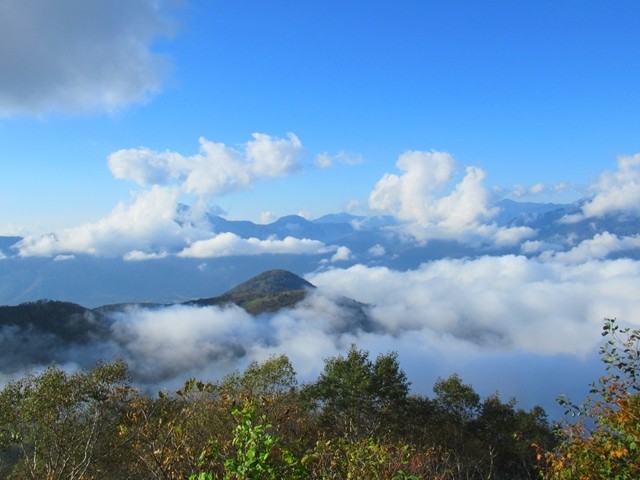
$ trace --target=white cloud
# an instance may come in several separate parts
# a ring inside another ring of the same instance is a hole
[[[537,183],[529,187],[520,184],[512,186],[512,195],[517,198],[528,196],[533,196],[541,194],[547,191],[548,189],[546,185],[542,183]]]
[[[533,234],[533,230],[526,228],[500,228],[493,224],[487,222],[497,213],[497,209],[489,207],[489,193],[482,183],[486,174],[478,167],[467,167],[461,180],[455,185],[456,162],[447,152],[437,152],[411,151],[403,154],[398,158],[397,166],[403,173],[399,175],[386,173],[368,197],[370,209],[394,215],[406,223],[405,230],[420,240],[427,240],[431,238],[454,238],[458,240],[475,242],[481,239],[495,241],[501,244],[516,243]]]
[[[597,234],[591,239],[584,240],[576,246],[565,252],[556,252],[548,250],[539,255],[542,260],[551,260],[566,263],[582,263],[591,260],[607,258],[611,254],[619,251],[640,249],[640,235],[620,237],[614,234],[607,232]]]
[[[618,170],[614,172],[605,172],[601,174],[597,182],[591,187],[595,194],[591,199],[582,206],[582,215],[574,216],[566,220],[571,222],[591,217],[602,217],[610,213],[626,213],[640,216],[640,154],[618,158]]]
[[[378,257],[384,256],[386,253],[385,247],[379,244],[376,244],[368,249],[368,253],[373,256]]]
[[[496,245],[501,246],[517,245],[519,243],[524,239],[534,236],[535,232],[532,228],[523,226],[504,228],[497,228],[493,225],[492,225],[486,229],[493,238]]]
[[[307,220],[311,218],[311,212],[307,209],[305,208],[297,212],[297,215]]]
[[[320,154],[316,156],[315,163],[316,167],[324,169],[329,168],[333,166],[333,160],[331,156],[325,153],[324,154]]]
[[[537,195],[542,193],[547,190],[546,186],[542,183],[537,183],[533,185],[532,185],[529,191],[533,195]]]
[[[171,182],[177,183],[183,192],[197,195],[206,199],[250,187],[258,179],[282,177],[290,174],[298,168],[303,151],[301,142],[294,134],[288,133],[288,139],[281,139],[260,133],[253,133],[253,139],[245,144],[243,151],[231,148],[222,143],[212,142],[202,137],[199,139],[200,147],[198,154],[188,157],[176,152],[156,152],[147,148],[125,149],[114,152],[109,158],[109,167],[116,178],[133,181],[143,186],[155,184],[164,185]]]
[[[269,224],[274,222],[277,218],[273,212],[269,211],[265,211],[261,213],[260,218],[260,223],[263,224]]]
[[[263,240],[255,238],[242,238],[235,234],[226,232],[204,240],[197,241],[180,252],[177,256],[197,258],[209,258],[236,255],[285,254],[315,254],[326,253],[331,250],[320,241],[307,239],[298,239],[290,236],[281,240],[274,238]]]
[[[344,246],[339,246],[336,251],[334,255],[331,258],[331,262],[333,263],[341,261],[348,261],[352,259],[353,257],[352,253],[350,249]]]
[[[337,154],[332,156],[327,153],[318,154],[315,159],[315,165],[319,168],[324,169],[332,167],[336,164],[355,165],[361,164],[364,161],[362,155],[341,151]]]
[[[177,152],[156,152],[146,148],[119,150],[110,155],[108,162],[110,170],[117,179],[134,181],[145,188],[133,196],[131,204],[120,203],[105,217],[95,222],[40,237],[27,237],[19,244],[20,256],[45,256],[81,253],[94,255],[123,256],[128,260],[161,258],[172,252],[184,250],[183,255],[210,256],[201,252],[210,247],[217,249],[222,241],[229,247],[229,239],[211,239],[210,245],[194,243],[211,237],[210,224],[206,221],[211,197],[250,187],[259,179],[280,177],[289,174],[299,167],[299,161],[303,151],[301,143],[295,135],[289,134],[287,139],[278,139],[265,134],[255,133],[252,140],[246,143],[244,152],[200,138],[200,152],[188,158]],[[235,253],[226,248],[224,255],[240,254],[265,250],[283,252],[288,247],[293,247],[292,253],[320,248],[306,240],[285,239],[279,244],[267,240],[258,246],[250,239],[232,243],[241,250]],[[186,210],[178,207],[179,198],[195,194],[195,203]]]
[[[137,149],[125,149],[119,150],[111,154],[108,159],[108,166],[113,175],[116,179],[131,180],[142,186],[155,185],[165,185],[171,178],[176,178],[180,172],[179,166],[186,161],[180,154],[173,152],[156,152],[146,148],[139,148]]]
[[[344,208],[345,212],[350,213],[360,209],[361,205],[361,204],[359,200],[350,200],[345,204]]]
[[[133,250],[125,254],[122,258],[126,261],[137,261],[154,260],[166,258],[169,254],[166,252],[145,252],[137,250]]]
[[[215,361],[217,368],[238,358],[238,353],[243,354],[243,345],[256,341],[256,335],[259,331],[253,324],[251,317],[243,310],[237,307],[223,309],[186,307],[180,305],[161,309],[134,309],[119,315],[112,328],[116,339],[124,348],[123,355],[137,375],[148,381],[155,381],[173,375],[188,374],[200,369],[204,369]]]
[[[1,7],[0,26],[0,116],[24,113],[38,115],[54,110],[69,112],[79,112],[101,110],[112,111],[131,102],[142,101],[160,89],[161,81],[169,66],[168,60],[152,51],[151,45],[156,37],[170,35],[171,29],[164,17],[159,3],[147,0],[102,0],[87,2],[83,0],[68,0],[64,2],[51,2],[47,0],[4,0]]]
[[[178,192],[175,188],[154,187],[149,190],[138,193],[131,204],[127,205],[123,203],[118,204],[109,215],[95,222],[38,237],[26,237],[18,245],[20,256],[49,256],[61,254],[85,254],[111,256],[119,256],[131,251],[138,250],[152,252],[161,245],[163,249],[183,247],[187,238],[192,235],[196,237],[203,235],[188,225],[180,226],[175,220]]]
[[[484,257],[473,260],[444,260],[428,263],[415,270],[401,272],[382,267],[371,268],[359,265],[346,269],[335,269],[310,275],[306,278],[325,292],[348,296],[370,305],[372,314],[385,330],[396,335],[408,332],[420,332],[435,341],[439,338],[446,343],[451,337],[489,350],[531,352],[548,355],[562,353],[583,355],[597,346],[602,318],[617,317],[622,321],[640,323],[640,308],[637,303],[637,292],[640,287],[640,263],[631,260],[593,261],[573,266],[557,262],[545,263],[519,256],[499,257]]]
[[[545,250],[552,248],[552,246],[542,241],[536,240],[529,241],[525,241],[521,246],[521,252],[524,254],[532,254],[541,252]]]
[[[262,133],[253,133],[254,140],[247,143],[246,150],[247,159],[250,161],[252,173],[258,177],[279,177],[286,176],[299,168],[299,161],[303,153],[302,145],[297,136],[292,133],[288,133],[288,139],[278,139]]]

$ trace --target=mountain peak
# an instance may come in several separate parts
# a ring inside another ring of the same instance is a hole
[[[287,307],[292,307],[305,298],[308,290],[316,288],[313,284],[290,272],[282,269],[275,269],[266,271],[242,283],[218,297],[207,298],[186,302],[187,304],[204,305],[223,305],[234,304],[243,308],[249,313],[254,315],[266,312],[274,312]]]
[[[263,295],[272,295],[288,291],[315,288],[314,285],[295,274],[283,269],[272,269],[264,272],[238,285],[226,293],[226,295],[248,294]]]

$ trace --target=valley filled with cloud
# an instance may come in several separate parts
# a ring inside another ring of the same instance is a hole
[[[0,324],[0,385],[55,362],[70,370],[119,356],[128,362],[136,385],[148,391],[177,388],[189,376],[212,380],[274,354],[287,354],[302,379],[314,379],[328,357],[346,352],[353,343],[375,355],[395,350],[416,392],[428,395],[436,379],[456,372],[484,395],[514,396],[527,408],[539,403],[557,417],[556,396],[563,393],[582,399],[602,371],[598,356],[603,318],[617,318],[623,325],[640,326],[640,156],[638,144],[637,67],[637,5],[613,7],[598,2],[576,8],[548,1],[546,7],[439,2],[379,3],[310,2],[279,10],[264,2],[67,1],[63,2],[5,0],[0,7],[0,217],[0,305],[15,306],[44,299],[72,302],[92,309],[72,317],[66,331],[36,329],[32,324]],[[183,302],[218,295],[260,272],[281,267],[303,277],[318,287],[295,307],[253,317],[240,307],[193,306]]]
[[[45,284],[57,284],[56,275],[78,275],[91,285],[91,279],[79,272],[93,261],[114,265],[109,282],[97,275],[91,288],[108,291],[115,285],[125,285],[131,294],[124,302],[189,300],[189,283],[174,299],[167,295],[184,277],[208,274],[209,286],[190,297],[218,294],[251,272],[283,265],[306,278],[319,288],[294,308],[253,317],[239,307],[135,306],[109,314],[108,332],[85,343],[68,343],[52,337],[4,326],[4,343],[23,346],[4,355],[11,359],[2,375],[5,381],[31,368],[43,368],[51,359],[64,365],[85,367],[98,360],[121,355],[129,364],[135,379],[146,389],[176,388],[186,377],[215,378],[273,354],[287,353],[302,378],[310,379],[321,370],[324,359],[345,351],[353,343],[376,354],[396,350],[417,392],[427,393],[437,378],[457,372],[486,395],[496,389],[529,405],[540,403],[555,413],[554,398],[561,393],[584,394],[589,380],[598,376],[597,352],[603,318],[617,318],[626,324],[639,324],[640,266],[636,186],[640,178],[640,156],[620,158],[616,172],[605,172],[592,184],[590,197],[568,205],[498,202],[484,183],[484,173],[477,167],[462,167],[446,152],[408,152],[398,157],[398,173],[386,173],[371,190],[369,216],[344,215],[314,220],[292,215],[266,225],[225,220],[206,209],[212,199],[231,190],[248,189],[254,182],[291,173],[302,167],[297,158],[303,145],[294,134],[283,140],[256,133],[242,151],[201,140],[201,152],[191,158],[174,152],[117,151],[108,160],[115,177],[140,185],[129,201],[118,204],[109,215],[94,222],[40,236],[18,238],[4,249],[0,267],[7,282],[17,271],[28,278],[21,299],[54,298],[87,304],[81,290],[66,288],[55,293]],[[345,296],[367,306],[364,320],[339,300]],[[205,164],[219,173],[203,184],[198,173]],[[142,286],[152,282],[164,285],[152,299]],[[117,297],[117,290],[93,302],[95,307]],[[135,267],[135,278],[125,278],[126,265]],[[43,268],[56,263],[65,268],[56,271]],[[213,280],[226,274],[226,283]],[[176,274],[176,261],[184,270]],[[47,349],[46,359],[37,353]],[[238,265],[233,277],[227,273]]]

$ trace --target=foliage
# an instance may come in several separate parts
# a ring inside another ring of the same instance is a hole
[[[295,372],[288,358],[283,355],[252,363],[242,372],[235,372],[214,383],[190,379],[176,392],[162,392],[154,397],[132,390],[125,381],[127,367],[121,362],[99,366],[86,373],[67,374],[56,368],[9,385],[0,392],[0,459],[7,463],[2,478],[162,479],[223,480],[258,479],[401,479],[430,478],[444,480],[463,479],[529,479],[536,474],[535,452],[530,448],[533,442],[546,449],[551,435],[542,408],[526,412],[515,408],[515,401],[503,403],[497,395],[483,399],[456,375],[436,382],[434,399],[409,394],[409,383],[393,352],[370,359],[368,353],[352,346],[346,356],[329,358],[316,381],[299,388]]]
[[[69,374],[56,367],[51,367],[39,376],[31,374],[19,381],[8,384],[0,393],[0,447],[17,457],[9,478],[51,479],[56,478],[79,479],[95,475],[107,468],[109,458],[119,442],[116,433],[124,406],[132,393],[126,381],[126,366],[122,361],[109,364],[100,364],[90,371]]]
[[[546,476],[547,480],[600,479],[633,480],[640,477],[640,331],[627,328],[620,328],[615,319],[605,319],[602,335],[607,338],[600,352],[607,373],[591,386],[591,395],[583,405],[576,405],[566,398],[561,398],[559,402],[567,408],[567,413],[575,418],[575,422],[566,421],[560,433],[562,440],[557,449],[546,456],[547,466]]]
[[[233,453],[224,460],[223,480],[253,480],[296,479],[307,478],[306,472],[301,462],[294,457],[287,449],[282,446],[279,438],[271,433],[272,425],[268,424],[264,415],[258,417],[255,407],[247,401],[241,409],[234,409],[233,414],[238,423],[234,429],[234,436],[231,442]],[[200,454],[200,468],[208,462],[217,461],[221,455],[217,439],[212,439],[208,448]],[[202,472],[189,476],[190,480],[204,480],[215,478],[211,472]]]
[[[340,436],[345,435],[354,439],[368,437],[392,431],[401,419],[405,417],[409,385],[406,376],[399,366],[396,353],[381,355],[373,363],[368,357],[368,352],[359,350],[353,344],[345,357],[334,357],[326,360],[324,369],[315,383],[305,386],[303,394],[319,412],[319,422],[321,426],[331,429]]]
[[[220,388],[228,394],[243,395],[253,397],[270,397],[278,395],[286,395],[296,390],[297,386],[297,380],[295,371],[290,361],[286,355],[274,356],[261,363],[253,360],[242,374],[236,372],[226,376],[221,383]]]

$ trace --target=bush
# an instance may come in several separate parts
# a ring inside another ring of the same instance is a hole
[[[560,432],[561,442],[557,449],[546,455],[547,466],[545,478],[549,480],[599,479],[636,480],[640,477],[640,404],[640,331],[619,327],[614,319],[605,319],[602,335],[607,339],[600,352],[607,373],[591,386],[591,394],[584,405],[576,405],[566,398],[561,398],[559,402],[567,408],[567,412],[575,421],[565,421]]]

